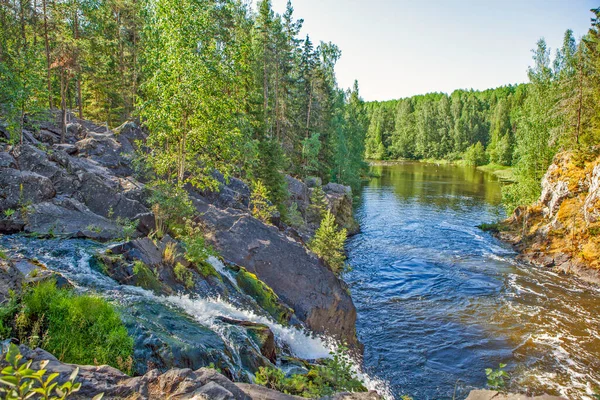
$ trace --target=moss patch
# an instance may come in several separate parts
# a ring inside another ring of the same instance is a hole
[[[240,268],[236,278],[239,287],[247,294],[255,299],[259,305],[273,317],[278,322],[284,325],[287,325],[293,313],[293,310],[282,303],[278,297],[268,285],[258,279],[256,275],[249,272],[245,268]]]
[[[153,271],[141,261],[135,261],[133,267],[133,273],[135,277],[135,281],[136,285],[148,290],[158,292],[162,289],[162,285]]]

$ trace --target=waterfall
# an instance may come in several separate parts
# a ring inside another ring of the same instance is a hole
[[[102,249],[101,245],[90,241],[77,239],[71,240],[43,240],[14,236],[0,238],[0,244],[9,249],[12,254],[22,254],[27,258],[40,260],[50,269],[62,274],[80,291],[94,291],[109,299],[125,305],[124,310],[134,303],[157,303],[179,310],[195,320],[198,324],[208,328],[219,335],[228,347],[233,351],[234,359],[239,359],[237,345],[230,340],[228,334],[236,327],[219,320],[223,317],[230,319],[251,322],[268,326],[273,333],[277,342],[284,345],[295,357],[308,360],[328,358],[338,345],[332,338],[315,335],[303,329],[281,325],[266,315],[262,315],[251,309],[246,309],[235,305],[223,298],[199,297],[191,297],[183,294],[167,296],[157,295],[150,291],[139,287],[119,284],[111,278],[92,268],[90,261],[94,253]],[[353,370],[370,390],[376,390],[388,398],[393,399],[386,382],[372,378],[361,370],[359,362],[349,359]],[[237,288],[237,283],[232,273],[215,257],[210,257],[208,261],[221,276]],[[256,304],[252,298],[247,304]]]

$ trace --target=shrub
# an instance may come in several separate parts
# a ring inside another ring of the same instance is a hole
[[[318,221],[322,221],[321,220],[328,209],[327,204],[326,196],[321,186],[316,186],[312,191],[310,199],[309,211]]]
[[[150,200],[156,221],[157,236],[161,237],[168,231],[182,231],[185,227],[185,219],[190,217],[194,214],[195,209],[185,189],[162,182],[153,184]]]
[[[136,278],[137,285],[138,285],[145,289],[155,291],[159,291],[163,287],[153,271],[141,261],[134,261],[133,270],[134,275]]]
[[[352,372],[350,363],[346,355],[347,349],[342,347],[335,352],[331,352],[332,358],[324,361],[324,365],[311,365],[307,374],[297,374],[287,377],[281,370],[271,367],[260,367],[255,377],[255,383],[276,390],[289,394],[312,398],[318,398],[332,395],[337,392],[365,392],[367,390],[361,381]]]
[[[187,289],[190,289],[194,287],[193,275],[191,271],[183,265],[181,263],[177,263],[174,268],[174,273],[177,280],[184,284]]]
[[[167,264],[172,265],[175,263],[175,259],[178,257],[177,250],[177,243],[175,242],[168,242],[165,246],[162,256],[163,261]]]
[[[285,222],[290,226],[296,228],[301,228],[306,224],[302,216],[302,215],[298,209],[297,203],[292,203],[288,209],[286,215]]]
[[[108,364],[118,368],[117,358],[128,359],[133,353],[133,342],[115,309],[105,300],[97,296],[89,295],[77,295],[71,290],[57,288],[54,281],[46,281],[24,292],[19,305],[9,305],[10,309],[3,308],[3,323],[11,324],[11,335],[17,335],[22,343],[38,344],[64,362],[82,364]],[[12,312],[12,321],[9,319]]]
[[[76,368],[70,376],[68,381],[62,384],[53,381],[58,377],[59,373],[54,373],[45,378],[47,361],[41,361],[39,370],[32,369],[32,361],[21,362],[23,358],[17,346],[11,343],[5,358],[9,366],[3,369],[0,376],[0,393],[5,394],[4,399],[24,399],[33,398],[36,394],[45,399],[52,400],[62,400],[79,391],[81,387],[81,383],[74,383],[80,369]],[[98,394],[91,400],[100,400],[104,394]]]
[[[9,209],[11,208],[4,210],[4,215],[6,218],[10,218],[14,215],[15,211],[14,209]]]
[[[464,158],[467,165],[477,166],[486,165],[489,161],[488,156],[485,151],[484,147],[481,142],[477,142],[477,143],[471,146],[465,151]]]
[[[269,200],[269,194],[268,190],[261,180],[257,180],[254,185],[253,191],[251,195],[251,209],[253,216],[265,223],[269,223],[276,211],[276,207],[271,204]]]
[[[337,230],[335,218],[328,210],[324,215],[319,228],[316,232],[314,237],[309,243],[309,248],[326,263],[333,272],[338,274],[346,270],[344,245],[347,237],[347,233],[346,229]]]
[[[6,260],[7,258],[8,260],[8,257],[3,249],[0,248],[0,259]]]
[[[213,266],[208,263],[207,260],[214,252],[206,243],[199,224],[194,223],[188,219],[186,222],[186,231],[184,235],[180,236],[180,240],[181,240],[185,249],[185,256],[186,260],[193,264],[197,270],[204,278],[212,275],[220,279],[220,275],[216,271]]]

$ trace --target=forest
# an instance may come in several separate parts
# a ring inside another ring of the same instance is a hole
[[[370,122],[367,133],[365,155],[367,159],[387,160],[406,159],[464,160],[465,163],[478,166],[488,164],[514,167],[514,183],[503,186],[503,200],[509,213],[517,206],[531,204],[539,197],[541,189],[540,182],[557,151],[572,150],[584,161],[598,151],[597,144],[600,137],[599,127],[600,59],[600,9],[595,9],[590,31],[578,41],[570,29],[565,32],[562,46],[552,55],[544,39],[539,40],[534,50],[532,66],[528,70],[529,83],[499,87],[483,91],[457,90],[450,94],[434,93],[391,101],[367,103]]]
[[[217,185],[211,174],[216,169],[227,176],[236,176],[266,187],[269,199],[285,217],[283,201],[286,197],[284,174],[288,173],[303,178],[310,176],[357,187],[367,165],[363,162],[364,140],[368,120],[357,82],[351,90],[344,90],[337,85],[334,68],[342,53],[334,43],[313,43],[309,36],[299,38],[303,21],[295,18],[289,1],[284,15],[275,14],[269,0],[259,1],[255,10],[239,0],[198,1],[190,0],[2,0],[0,7],[0,120],[14,143],[21,141],[23,128],[34,130],[37,122],[54,118],[62,122],[63,138],[71,114],[103,124],[111,129],[130,119],[140,119],[149,133],[146,153],[141,155],[160,179],[172,184],[208,187]]]

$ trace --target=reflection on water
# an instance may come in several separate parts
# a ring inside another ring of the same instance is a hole
[[[400,165],[373,167],[379,176],[364,187],[356,212],[363,231],[348,242],[348,251],[353,271],[346,275],[359,313],[358,326],[359,338],[365,345],[365,363],[374,373],[388,380],[397,395],[408,393],[416,399],[451,399],[456,389],[457,398],[464,398],[470,389],[485,386],[485,368],[496,367],[501,362],[508,364],[512,378],[509,384],[510,389],[538,393],[561,394],[571,399],[588,399],[600,382],[600,291],[574,279],[557,275],[550,271],[518,265],[511,250],[475,226],[501,217],[500,186],[494,177],[471,168],[419,163],[405,163]]]

